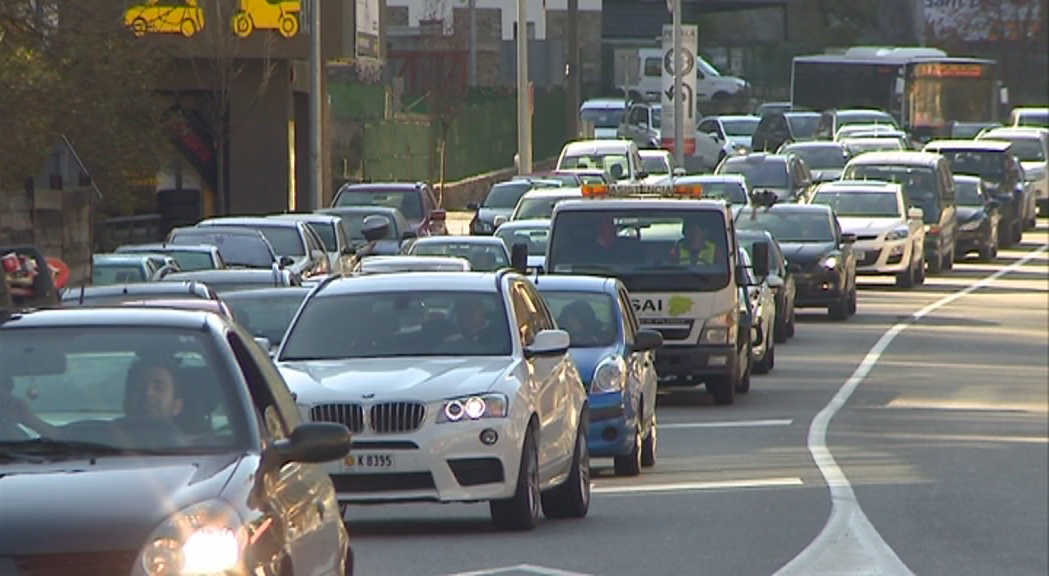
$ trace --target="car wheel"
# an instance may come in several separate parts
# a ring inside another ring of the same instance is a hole
[[[736,386],[736,392],[743,394],[749,393],[751,382],[751,377],[753,366],[753,362],[748,362],[746,367]],[[747,356],[749,359],[752,354],[752,348],[748,346]]]
[[[796,328],[796,324],[795,311],[793,307],[792,307],[790,312],[790,316],[787,322],[787,337],[791,338],[795,336]]]
[[[345,557],[343,567],[343,576],[353,576],[354,572],[354,553],[352,547],[349,545],[346,546]]]
[[[943,264],[943,269],[947,271],[953,270],[953,266],[955,259],[956,249],[953,245],[949,253],[945,256]]]
[[[494,526],[502,530],[532,530],[536,525],[539,513],[539,487],[538,452],[536,444],[534,427],[530,426],[526,433],[522,448],[521,462],[514,494],[511,498],[490,501],[490,512]]]
[[[920,286],[924,284],[926,277],[926,261],[923,253],[919,261],[918,265],[916,269],[916,278],[915,283]]]
[[[570,473],[564,483],[542,494],[541,500],[544,514],[549,518],[582,518],[587,515],[591,496],[588,440],[589,418],[585,411],[581,417],[577,432]]]
[[[942,272],[943,257],[942,253],[937,253],[931,260],[927,260],[927,270],[928,274],[936,275]]]
[[[856,284],[854,279],[852,287],[849,293],[847,302],[846,307],[846,311],[848,315],[855,315],[857,311],[858,307],[858,292]]]
[[[734,403],[736,389],[741,385],[742,376],[739,366],[740,362],[748,361],[741,353],[734,374],[729,376],[722,376],[710,378],[706,383],[707,391],[714,396],[715,403],[719,405],[730,405]],[[749,355],[749,349],[745,353]]]
[[[917,273],[915,264],[913,262],[908,269],[896,275],[895,283],[898,288],[912,288],[915,284]]]
[[[643,467],[653,467],[657,460],[657,447],[658,443],[657,424],[657,417],[653,413],[651,424],[647,434],[644,439],[642,446],[641,462]]]
[[[1018,223],[1012,226],[1011,229],[1013,233],[1011,239],[1013,244],[1020,244],[1022,241],[1023,229],[1022,224]]]
[[[991,242],[987,242],[979,248],[978,253],[978,257],[979,261],[984,262],[989,262],[995,258],[992,254],[993,246]]]
[[[848,294],[843,294],[839,301],[833,304],[828,307],[828,314],[831,319],[836,320],[846,320],[848,313]]]
[[[617,476],[636,476],[640,474],[642,463],[642,434],[639,423],[634,429],[635,439],[630,453],[625,455],[614,457],[614,471]]]
[[[756,374],[766,374],[770,372],[774,366],[775,352],[774,339],[770,339],[766,345],[766,352],[759,362],[753,365],[753,372]],[[738,390],[740,392],[745,393],[749,391],[749,385],[746,390],[742,389]]]
[[[773,332],[774,336],[773,341],[776,343],[785,343],[789,336],[787,326],[788,322],[786,316],[786,311],[784,311],[782,317],[777,317],[774,325]]]

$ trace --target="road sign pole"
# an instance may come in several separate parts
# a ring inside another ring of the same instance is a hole
[[[530,96],[528,77],[527,0],[517,0],[517,113],[518,135],[518,174],[531,174],[532,168]]]
[[[682,98],[683,71],[682,20],[681,14],[682,4],[681,0],[673,0],[673,44],[674,96],[673,100],[674,110],[674,155],[677,166],[684,166],[684,98]]]

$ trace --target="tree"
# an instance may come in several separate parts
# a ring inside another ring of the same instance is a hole
[[[58,3],[51,0],[0,0],[0,87],[0,108],[3,112],[0,129],[0,189],[20,188],[25,179],[39,173],[50,150],[64,135],[71,141],[105,196],[106,206],[116,212],[128,213],[140,203],[134,193],[136,181],[143,173],[152,174],[164,145],[159,128],[160,101],[153,96],[153,86],[167,56],[150,46],[136,46],[131,35],[121,33],[111,1],[85,0]]]

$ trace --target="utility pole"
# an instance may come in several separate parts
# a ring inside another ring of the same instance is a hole
[[[310,138],[310,190],[313,210],[323,208],[323,158],[322,154],[323,140],[323,105],[324,101],[322,77],[324,68],[321,39],[321,23],[320,6],[321,0],[309,0],[310,16],[310,24],[309,37],[310,44],[309,59],[309,81],[310,98],[309,102]]]
[[[566,109],[567,133],[569,139],[576,139],[579,135],[580,86],[581,82],[578,20],[579,14],[579,0],[567,0],[567,24],[566,28],[567,42],[566,47],[567,53],[565,75],[567,105]]]
[[[683,95],[683,73],[682,18],[681,14],[682,4],[681,0],[673,0],[673,56],[674,78],[674,158],[677,166],[684,166],[684,109],[685,99]]]
[[[532,172],[531,126],[530,107],[530,92],[528,78],[528,45],[527,22],[527,0],[517,0],[517,87],[518,167],[519,174],[528,174]]]
[[[468,63],[469,85],[476,88],[478,82],[477,77],[477,46],[476,23],[476,0],[469,0],[468,8],[469,12],[469,32]]]

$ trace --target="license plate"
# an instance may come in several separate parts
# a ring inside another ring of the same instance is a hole
[[[364,454],[352,454],[345,457],[344,463],[349,472],[358,471],[385,470],[394,469],[394,458],[393,454],[387,453],[366,453]]]

